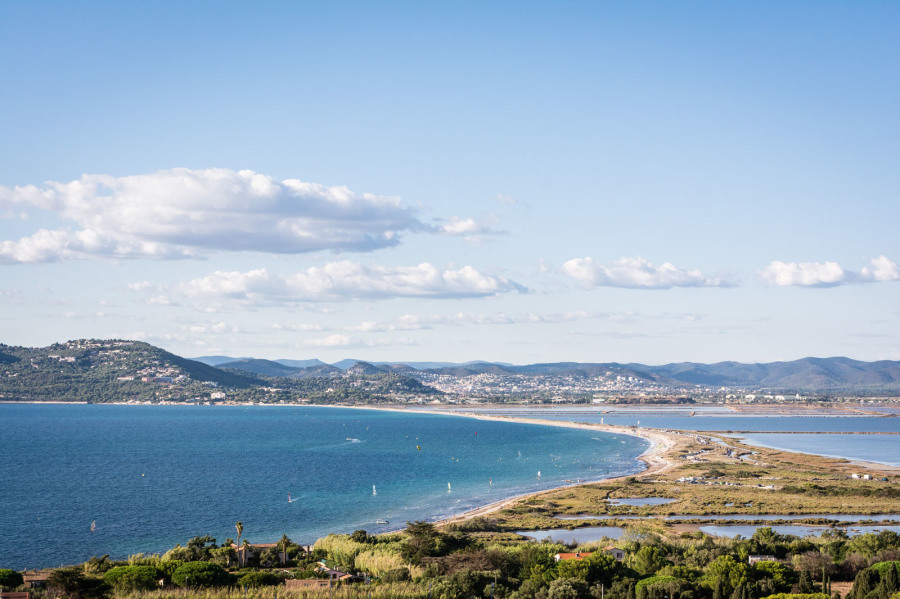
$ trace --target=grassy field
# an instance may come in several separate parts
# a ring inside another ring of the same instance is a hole
[[[737,521],[742,515],[896,514],[900,514],[900,476],[894,467],[869,465],[871,469],[843,460],[746,446],[727,437],[681,433],[669,433],[675,440],[674,446],[665,457],[674,464],[664,471],[548,492],[524,499],[489,516],[502,530],[569,528],[602,525],[650,529],[665,535],[675,535],[691,531],[708,515],[734,515]],[[660,497],[674,499],[671,503],[652,506],[614,505],[608,499]],[[555,515],[652,516],[651,520],[613,519],[559,520]],[[660,518],[669,515],[697,515],[696,520],[686,523],[671,523]],[[869,473],[873,480],[853,479],[852,473]],[[808,523],[823,523],[820,519]]]

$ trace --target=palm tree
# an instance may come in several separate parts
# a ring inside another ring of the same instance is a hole
[[[238,521],[235,526],[237,533],[237,543],[236,543],[238,551],[238,563],[239,567],[242,567],[241,550],[241,538],[244,527],[242,521]]]
[[[251,546],[248,540],[244,538],[241,548],[241,554],[245,563],[246,563],[246,557],[250,550]]]
[[[284,534],[283,535],[279,542],[281,546],[282,552],[282,566],[286,565],[287,557],[286,558],[287,545],[291,544],[291,540],[286,536],[288,535]]]

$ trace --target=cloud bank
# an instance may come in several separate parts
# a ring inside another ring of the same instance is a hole
[[[42,186],[0,187],[0,216],[26,216],[37,211],[51,211],[71,226],[55,230],[42,229],[23,239],[0,241],[0,263],[32,263],[95,257],[134,258],[184,258],[214,251],[254,251],[279,254],[292,254],[319,251],[369,251],[396,245],[402,233],[434,230],[417,218],[415,211],[396,198],[356,193],[345,187],[320,185],[293,179],[280,180],[249,170],[208,169],[200,170],[180,168],[143,175],[120,177],[87,174],[72,182],[49,182]]]
[[[428,263],[411,266],[392,267],[368,266],[347,261],[340,261],[286,275],[272,273],[263,268],[244,272],[217,271],[170,288],[157,289],[158,295],[150,300],[159,303],[179,303],[184,300],[205,305],[230,301],[252,306],[300,304],[305,302],[346,301],[356,299],[372,300],[398,298],[477,298],[512,292],[526,292],[524,287],[503,277],[487,274],[469,266],[456,269],[441,269]],[[135,283],[129,287],[135,291],[147,291],[145,283]]]
[[[885,256],[885,254],[870,260],[870,265],[857,272],[846,269],[836,262],[807,262],[803,263],[774,261],[759,272],[760,279],[766,284],[776,286],[831,287],[847,284],[900,281],[900,266]]]
[[[667,289],[675,287],[723,287],[732,286],[728,282],[718,278],[705,276],[698,270],[682,270],[667,262],[657,267],[641,257],[623,257],[607,265],[599,264],[589,257],[569,260],[562,265],[562,272],[588,287],[612,287],[642,289]]]

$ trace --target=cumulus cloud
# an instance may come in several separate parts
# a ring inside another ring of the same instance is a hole
[[[468,218],[452,217],[439,224],[438,231],[445,235],[464,237],[463,238],[470,243],[477,244],[484,242],[486,238],[504,234],[504,232],[496,229],[492,226],[498,221],[495,215],[489,215],[479,220],[470,217]]]
[[[340,186],[328,186],[291,179],[281,180],[249,170],[210,169],[200,170],[180,168],[148,174],[122,177],[88,174],[72,182],[48,182],[42,186],[0,187],[0,215],[11,216],[37,211],[53,211],[69,226],[56,230],[40,230],[20,240],[0,240],[0,263],[36,263],[96,256],[123,258],[183,258],[221,250],[292,254],[324,250],[341,251],[369,251],[396,245],[403,233],[435,229],[419,220],[414,210],[395,198],[355,192]],[[461,219],[450,228],[466,229],[466,221]]]
[[[802,263],[774,261],[759,272],[760,279],[766,284],[777,286],[832,287],[846,284],[896,281],[900,280],[900,265],[882,255],[870,260],[870,267],[864,267],[858,272],[846,269],[836,262],[806,262]]]
[[[442,269],[428,263],[411,266],[391,267],[371,266],[345,261],[335,262],[285,275],[273,273],[263,268],[245,272],[235,271],[217,271],[203,277],[190,280],[168,289],[160,288],[161,293],[152,299],[157,302],[187,300],[206,305],[232,301],[251,306],[299,304],[305,302],[338,301],[357,299],[385,299],[402,297],[425,298],[473,298],[490,296],[502,293],[527,291],[524,287],[503,277],[483,273],[470,266]],[[145,289],[141,282],[131,286],[138,290]]]
[[[682,270],[667,262],[657,267],[641,257],[623,257],[607,265],[599,264],[589,257],[569,260],[562,265],[562,272],[588,287],[614,287],[644,289],[668,289],[674,287],[728,287],[730,283],[719,278],[705,276],[698,270]]]

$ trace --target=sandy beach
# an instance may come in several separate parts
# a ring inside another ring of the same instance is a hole
[[[673,449],[677,447],[684,436],[682,433],[666,432],[655,429],[648,429],[600,424],[593,424],[519,417],[493,416],[449,411],[440,413],[482,420],[531,424],[588,430],[605,433],[635,436],[650,441],[651,446],[638,458],[648,466],[644,471],[627,476],[638,476],[643,477],[662,472],[674,466],[675,462],[669,456]],[[610,481],[627,477],[613,477],[576,483],[512,497],[496,502],[438,521],[437,525],[441,526],[462,521],[492,513],[505,508],[523,499],[541,496],[565,488],[592,484],[603,481]],[[414,410],[398,410],[402,411],[416,411]]]

